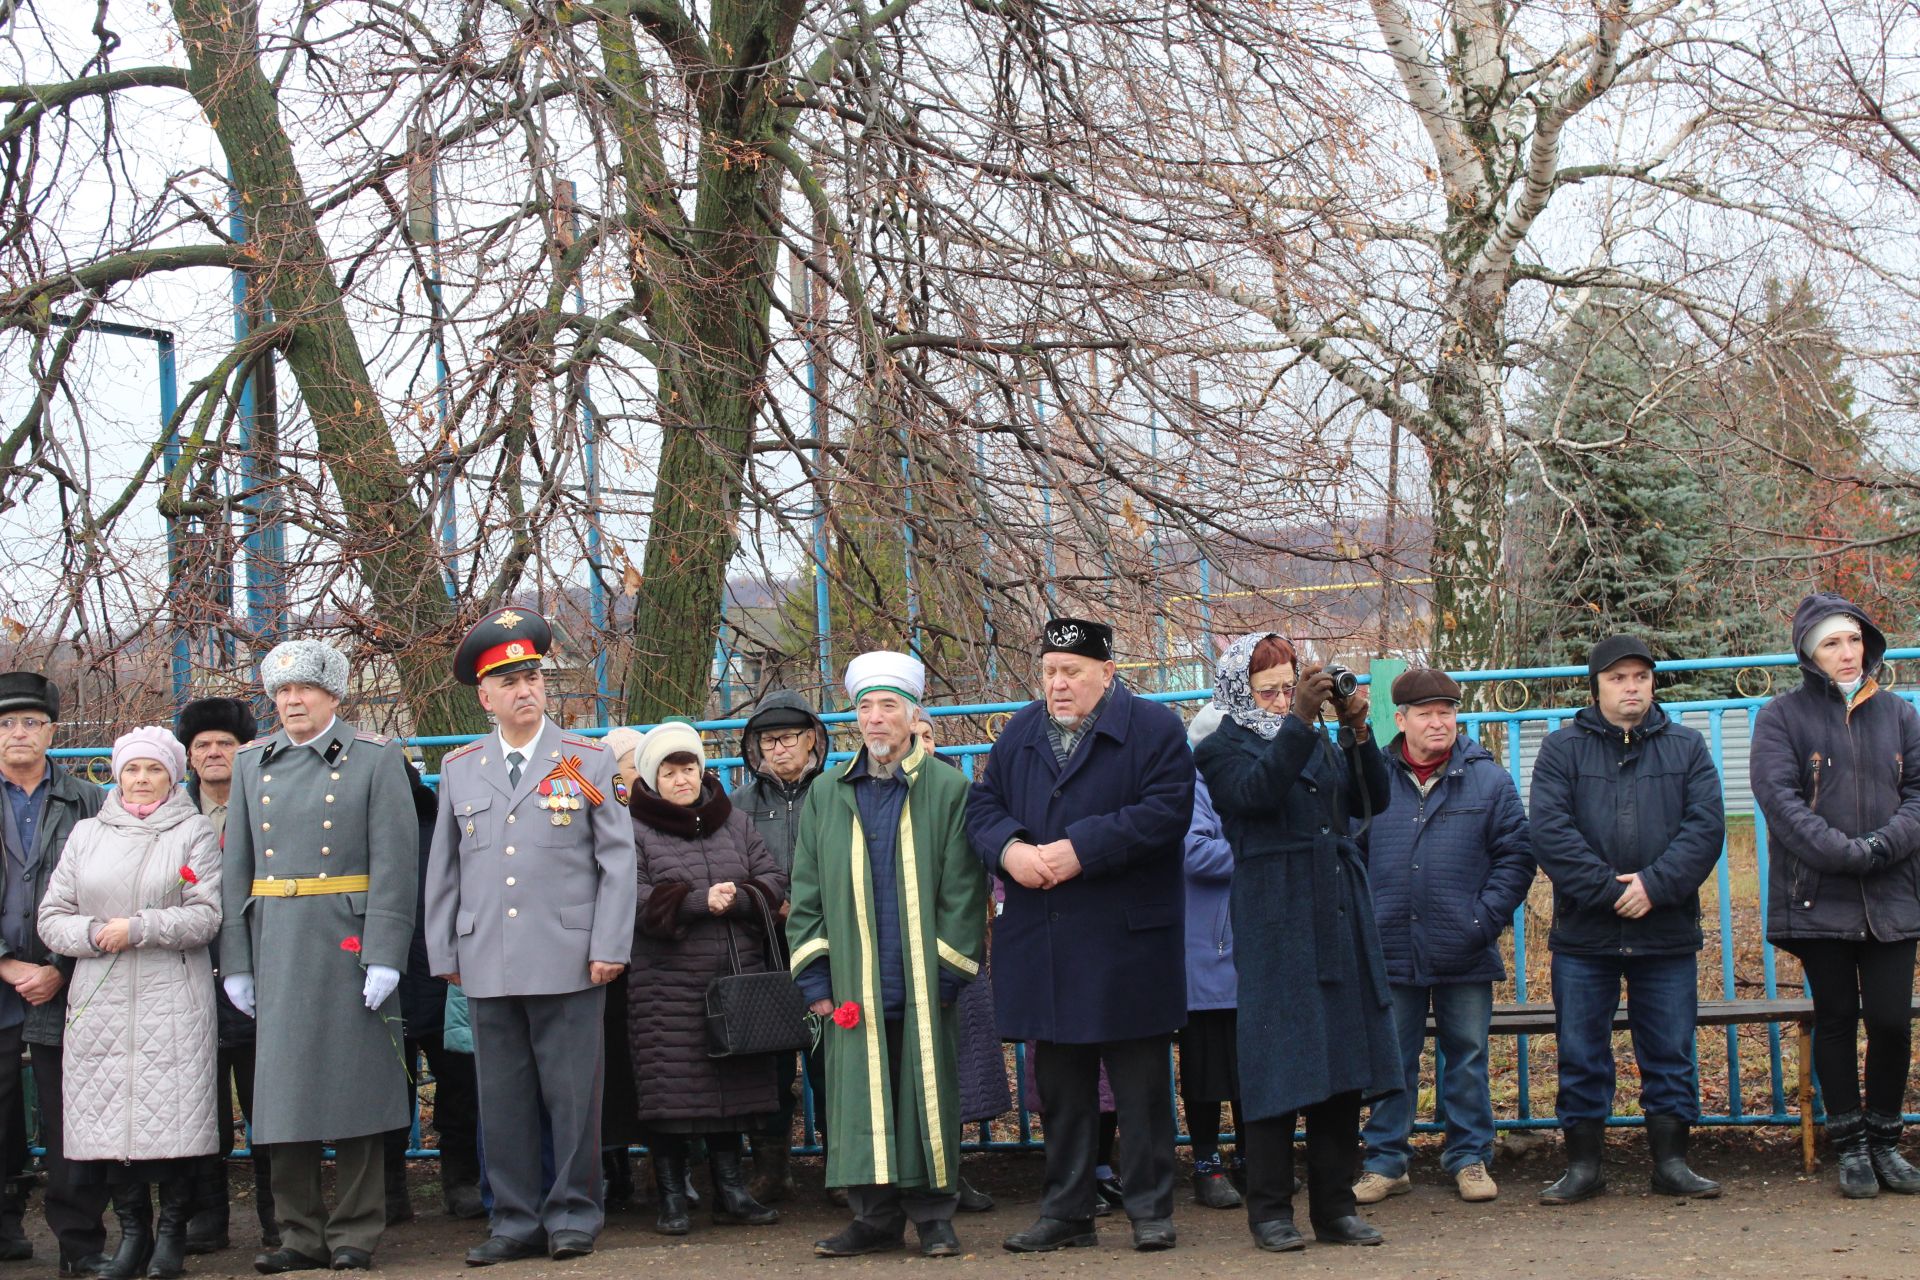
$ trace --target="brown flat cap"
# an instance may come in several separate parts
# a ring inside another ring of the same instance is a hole
[[[1395,706],[1409,706],[1442,700],[1458,704],[1462,698],[1461,686],[1443,671],[1429,668],[1414,668],[1406,671],[1395,679],[1391,687],[1391,699]]]

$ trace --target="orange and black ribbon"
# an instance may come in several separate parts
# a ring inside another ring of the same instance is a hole
[[[592,805],[601,805],[605,799],[604,793],[587,780],[581,770],[581,758],[576,756],[568,756],[562,758],[545,780],[565,779],[575,784]]]

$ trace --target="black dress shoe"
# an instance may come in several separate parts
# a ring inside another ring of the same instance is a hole
[[[291,1248],[282,1246],[256,1256],[253,1263],[254,1270],[261,1274],[277,1274],[286,1272],[321,1269],[327,1269],[330,1265],[328,1260],[307,1255]]]
[[[1274,1252],[1290,1252],[1304,1250],[1306,1242],[1291,1219],[1275,1219],[1250,1225],[1256,1247],[1260,1250]]]
[[[94,1277],[100,1269],[108,1264],[110,1258],[103,1252],[74,1259],[62,1254],[59,1260],[58,1272],[61,1277]]]
[[[539,1244],[522,1241],[511,1237],[496,1235],[488,1238],[485,1242],[468,1250],[465,1256],[466,1265],[477,1267],[540,1257],[546,1252]]]
[[[1124,1208],[1124,1186],[1118,1175],[1095,1180],[1095,1216],[1104,1216],[1113,1210]]]
[[[1003,1249],[1018,1253],[1043,1253],[1071,1247],[1093,1247],[1097,1242],[1097,1236],[1091,1219],[1067,1220],[1041,1217],[1025,1230],[1003,1240]]]
[[[884,1232],[856,1220],[835,1235],[815,1242],[813,1247],[815,1256],[832,1258],[861,1256],[900,1248],[904,1246],[904,1236]]]
[[[1133,1250],[1142,1252],[1161,1251],[1175,1248],[1177,1235],[1171,1219],[1141,1219],[1132,1224]]]
[[[918,1229],[921,1255],[931,1258],[955,1257],[960,1255],[961,1247],[956,1233],[950,1221],[941,1219],[921,1224]]]
[[[1345,1245],[1381,1245],[1385,1240],[1381,1232],[1356,1215],[1349,1215],[1314,1225],[1315,1239],[1322,1243]]]
[[[991,1212],[994,1208],[995,1202],[991,1196],[975,1187],[963,1177],[958,1180],[957,1205],[960,1212],[977,1213]]]
[[[549,1256],[556,1260],[588,1256],[594,1252],[595,1238],[585,1231],[573,1230],[557,1230],[549,1235]]]
[[[366,1250],[350,1246],[342,1246],[333,1250],[331,1261],[331,1269],[341,1271],[357,1269],[369,1271],[372,1267],[372,1253]]]

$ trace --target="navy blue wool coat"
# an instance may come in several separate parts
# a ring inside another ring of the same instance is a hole
[[[1370,740],[1353,748],[1357,774],[1322,730],[1290,715],[1270,743],[1229,719],[1197,748],[1195,757],[1236,858],[1230,900],[1238,984],[1238,1028],[1243,1114],[1249,1120],[1271,1119],[1349,1091],[1374,1099],[1401,1090],[1402,1079],[1380,939],[1375,923],[1363,849],[1349,833],[1366,797],[1377,814],[1388,807],[1390,794],[1383,756]]]
[[[1048,740],[1045,703],[1036,700],[1017,712],[994,744],[969,796],[966,824],[970,840],[989,871],[1003,877],[1005,908],[993,931],[993,977],[998,1030],[1003,1039],[1093,1043],[1169,1034],[1185,1024],[1183,843],[1191,818],[1195,772],[1183,725],[1167,707],[1136,697],[1116,681],[1109,703],[1062,770]],[[1042,844],[1070,838],[1083,869],[1080,875],[1050,890],[1027,889],[1001,871],[1000,852],[1015,838]]]
[[[1478,744],[1462,737],[1423,797],[1396,741],[1385,753],[1392,794],[1390,816],[1375,822],[1367,841],[1372,895],[1390,983],[1415,986],[1504,980],[1506,974],[1497,943],[1535,877],[1526,815],[1508,771]]]

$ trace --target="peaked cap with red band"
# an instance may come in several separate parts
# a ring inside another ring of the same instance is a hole
[[[453,665],[456,679],[466,685],[477,685],[483,676],[539,667],[552,646],[552,630],[547,620],[532,610],[508,606],[486,614],[473,626],[456,651]]]

